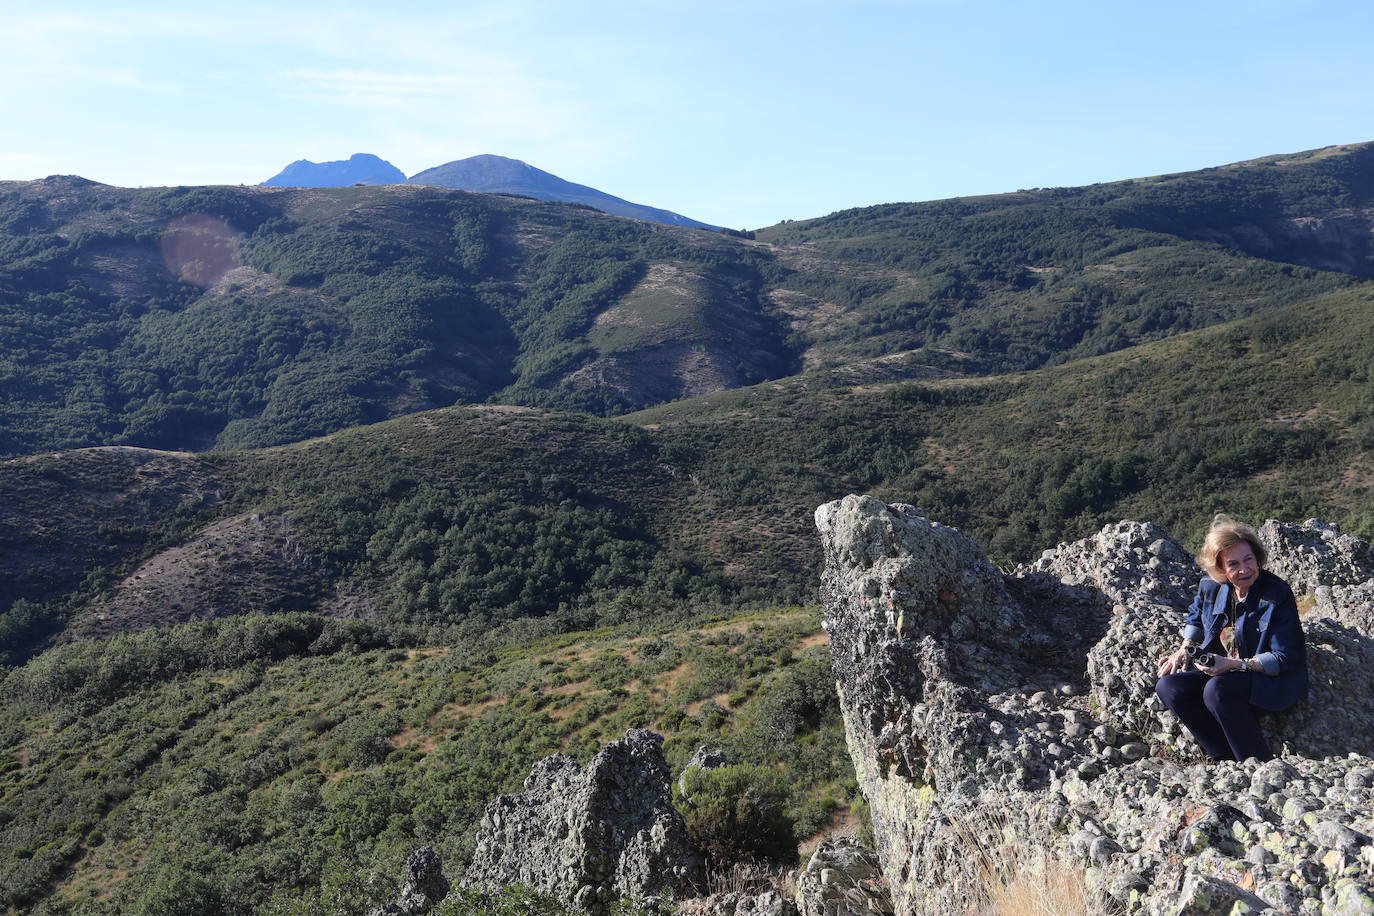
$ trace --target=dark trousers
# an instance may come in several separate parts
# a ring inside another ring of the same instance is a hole
[[[1215,760],[1243,760],[1252,757],[1268,761],[1273,755],[1255,717],[1255,708],[1250,705],[1251,678],[1255,676],[1253,672],[1231,672],[1212,677],[1196,669],[1163,676],[1157,681],[1156,692],[1163,702],[1191,732],[1208,756]]]

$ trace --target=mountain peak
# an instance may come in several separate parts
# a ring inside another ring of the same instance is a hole
[[[581,203],[609,214],[674,225],[714,229],[720,228],[670,211],[631,202],[590,187],[570,182],[516,159],[490,154],[481,154],[421,171],[407,180],[410,184],[433,185],[477,192],[522,194],[541,200]]]
[[[404,173],[389,162],[369,153],[354,153],[349,159],[317,163],[304,159],[294,161],[278,174],[263,182],[263,186],[292,187],[329,187],[348,186],[357,184],[374,185],[403,183],[406,179]]]

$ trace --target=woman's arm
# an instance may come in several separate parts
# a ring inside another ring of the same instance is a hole
[[[1204,630],[1202,624],[1204,611],[1210,603],[1203,595],[1204,586],[1208,580],[1204,579],[1199,585],[1194,598],[1188,610],[1185,625],[1181,632],[1183,646],[1161,657],[1157,665],[1157,678],[1188,669],[1187,646],[1200,644],[1204,635]]]
[[[1254,656],[1262,667],[1265,674],[1271,677],[1296,670],[1305,665],[1305,641],[1295,600],[1290,589],[1283,583],[1280,594],[1275,596],[1274,605],[1267,626],[1259,635],[1262,643],[1267,639],[1268,650]]]
[[[1186,620],[1181,635],[1185,643],[1201,644],[1205,633],[1203,622],[1204,614],[1211,602],[1208,597],[1204,597],[1204,588],[1210,580],[1204,579],[1199,584],[1194,598],[1188,610]]]

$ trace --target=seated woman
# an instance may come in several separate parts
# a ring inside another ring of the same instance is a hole
[[[1304,637],[1294,597],[1287,582],[1263,568],[1268,555],[1253,528],[1220,516],[1208,533],[1197,561],[1208,575],[1200,584],[1182,633],[1183,646],[1158,661],[1156,692],[1162,701],[1181,720],[1212,760],[1271,759],[1272,753],[1255,717],[1256,710],[1283,711],[1305,696],[1308,680]]]

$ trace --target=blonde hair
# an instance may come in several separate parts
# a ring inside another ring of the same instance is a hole
[[[1222,552],[1241,543],[1247,543],[1253,551],[1258,567],[1263,570],[1268,560],[1268,552],[1261,542],[1257,533],[1251,526],[1234,520],[1223,514],[1218,514],[1214,519],[1196,561],[1212,580],[1225,584],[1226,580],[1221,563]]]

